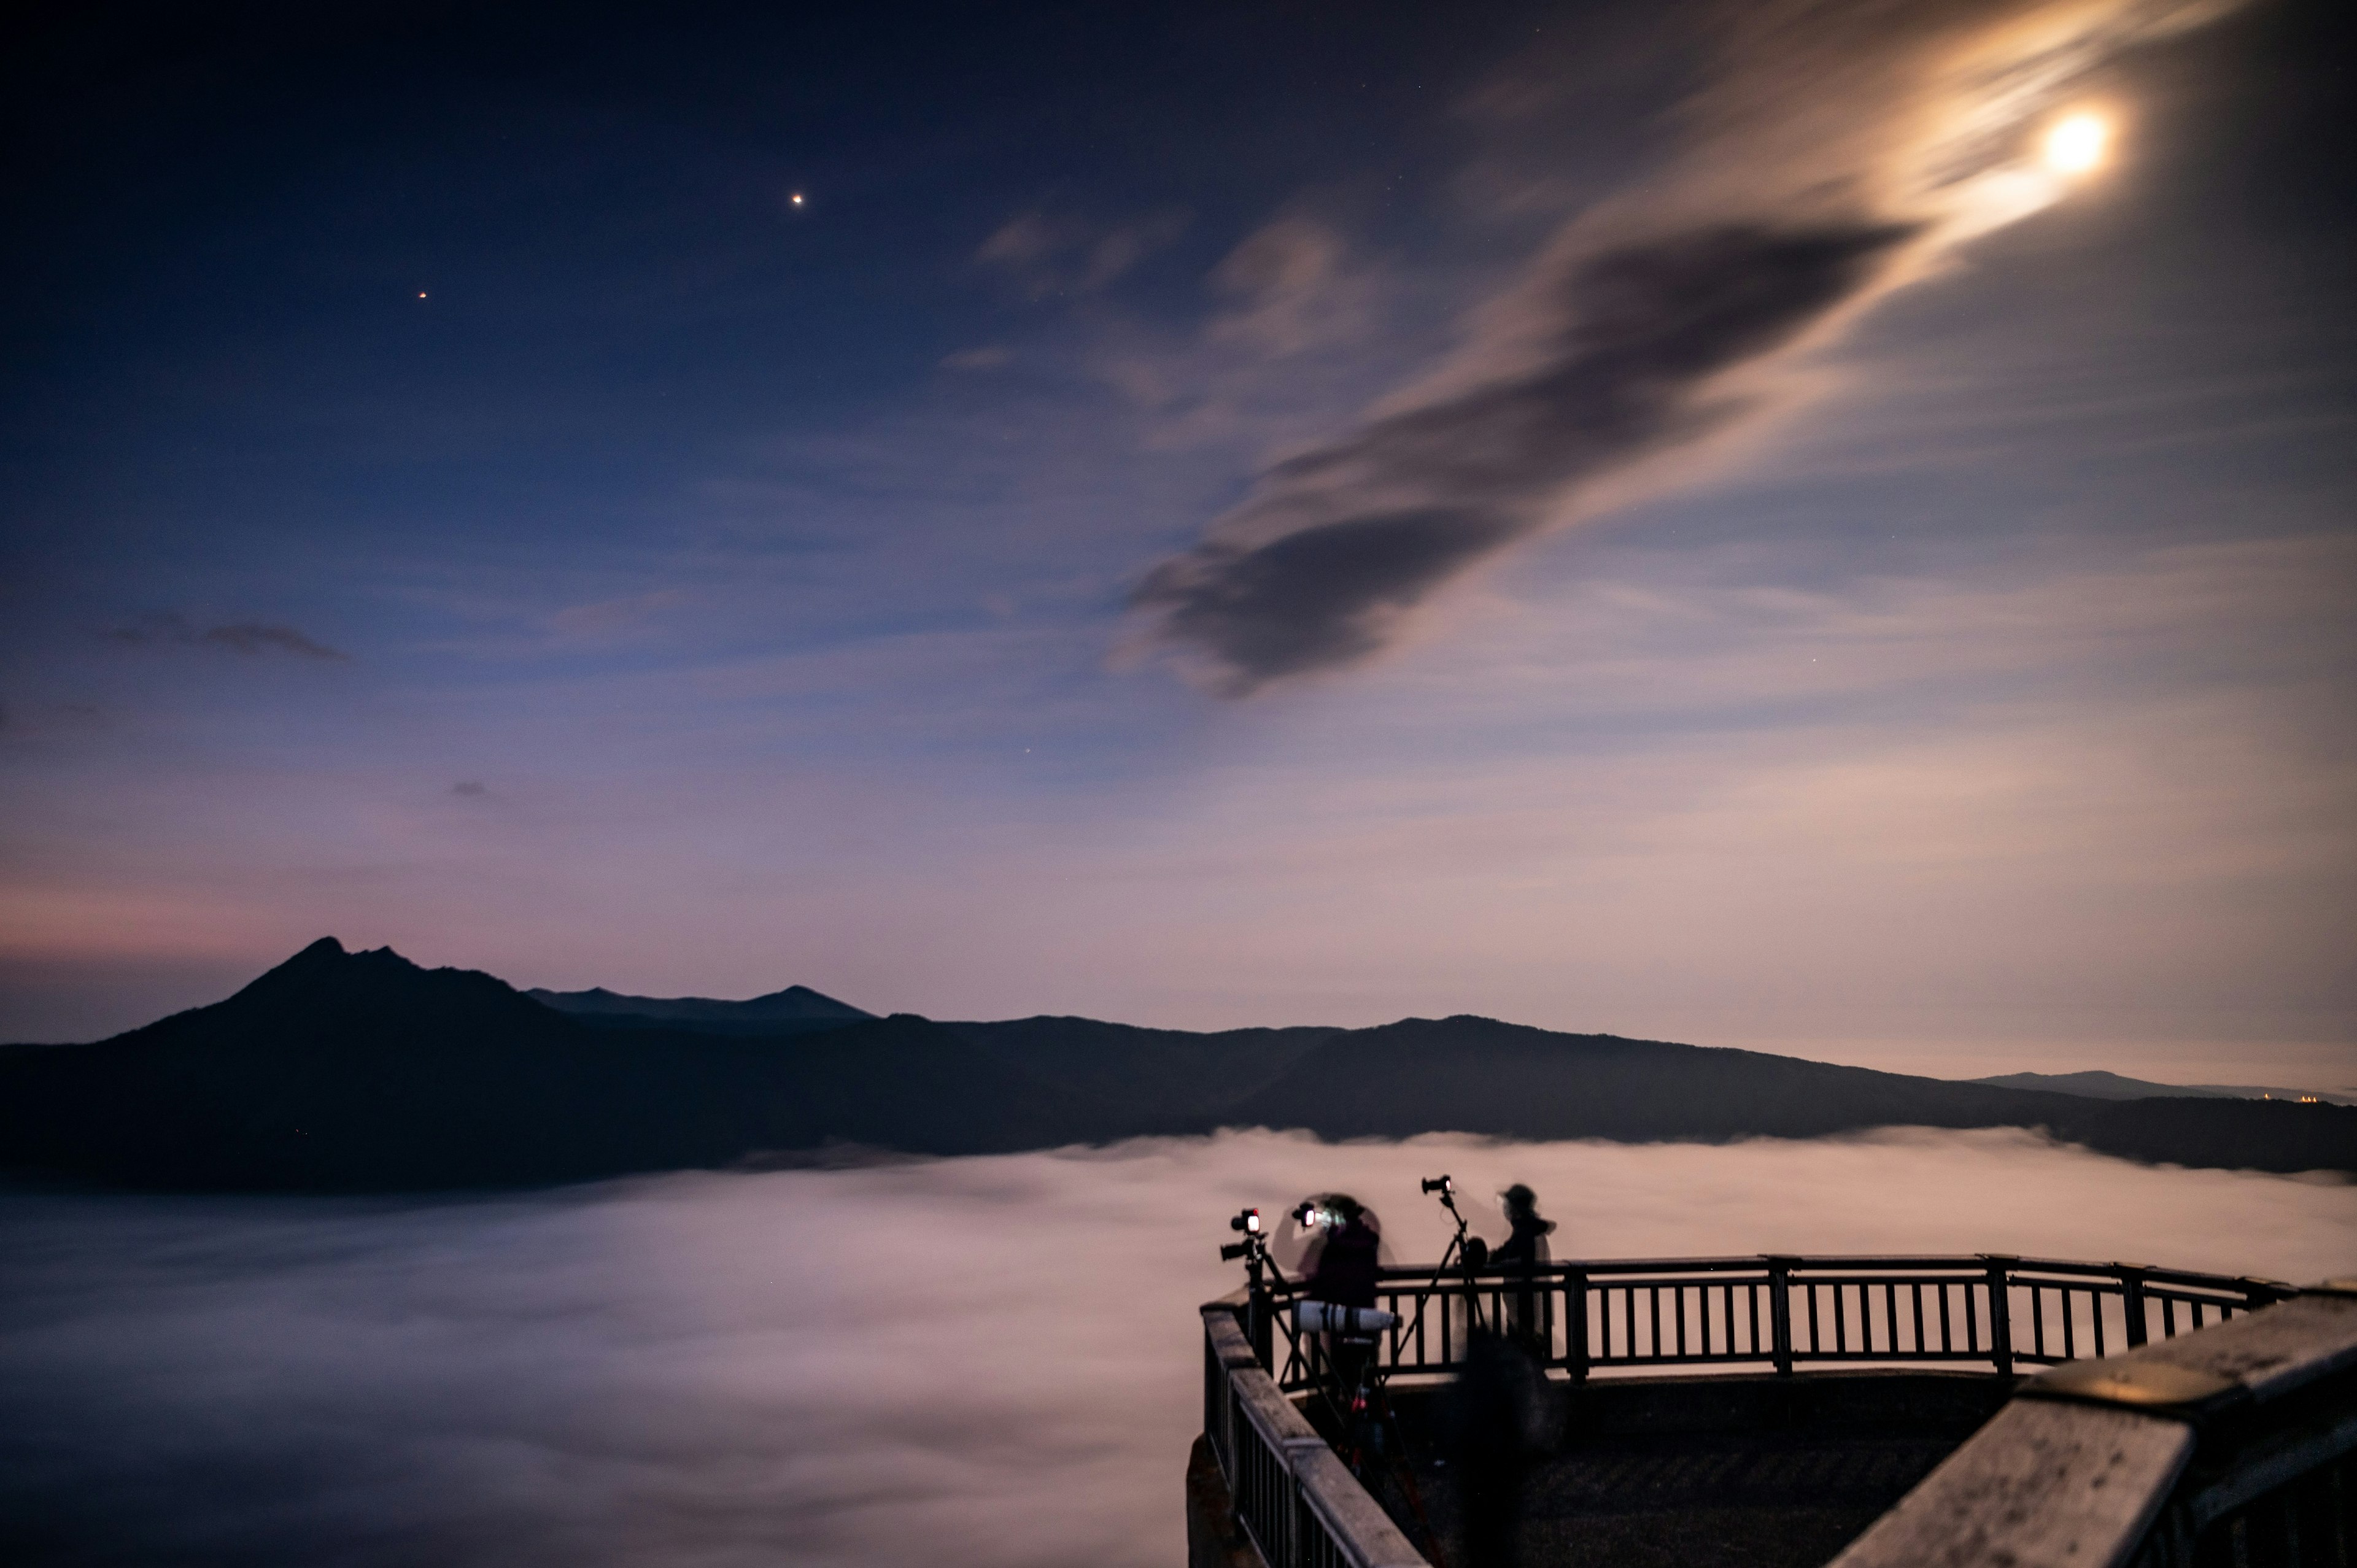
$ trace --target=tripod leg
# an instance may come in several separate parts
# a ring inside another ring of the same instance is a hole
[[[1371,1413],[1382,1428],[1388,1429],[1391,1439],[1385,1463],[1378,1473],[1372,1464],[1359,1474],[1371,1493],[1382,1500],[1383,1481],[1396,1487],[1431,1563],[1448,1568],[1448,1561],[1442,1543],[1426,1513],[1415,1477],[1405,1433],[1386,1395],[1378,1388],[1373,1396],[1379,1406]],[[1410,1528],[1408,1520],[1398,1520],[1404,1528]],[[1386,1511],[1394,1511],[1387,1501]]]

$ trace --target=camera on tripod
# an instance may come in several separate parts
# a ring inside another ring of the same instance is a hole
[[[1451,1176],[1446,1173],[1437,1177],[1423,1179],[1420,1183],[1421,1192],[1429,1195],[1437,1192],[1448,1197],[1453,1196],[1454,1189]]]
[[[1221,1260],[1232,1262],[1254,1256],[1262,1244],[1262,1220],[1257,1208],[1245,1208],[1229,1220],[1232,1230],[1244,1233],[1245,1239],[1238,1242],[1222,1245],[1220,1250]]]

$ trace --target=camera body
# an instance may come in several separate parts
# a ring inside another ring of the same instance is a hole
[[[1262,1220],[1258,1208],[1245,1208],[1229,1220],[1232,1230],[1243,1233],[1244,1240],[1223,1245],[1219,1249],[1222,1261],[1232,1262],[1245,1259],[1257,1260],[1262,1243]]]
[[[1445,1197],[1453,1196],[1454,1189],[1451,1176],[1446,1173],[1437,1177],[1423,1179],[1420,1184],[1421,1191],[1426,1194],[1439,1193]]]

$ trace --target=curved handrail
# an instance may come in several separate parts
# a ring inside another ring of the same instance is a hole
[[[1831,1568],[2172,1568],[2193,1563],[2345,1562],[2357,1520],[2347,1478],[2357,1452],[2357,1290],[2347,1283],[2297,1294],[2297,1299],[2197,1336],[2052,1370],[2026,1385],[2015,1399],[1836,1558]]]
[[[1788,1377],[1803,1365],[1922,1367],[1963,1363],[2009,1378],[2018,1363],[2052,1365],[2122,1346],[2133,1351],[2304,1293],[2282,1282],[2151,1267],[2003,1255],[1765,1255],[1698,1259],[1558,1260],[1534,1266],[1491,1266],[1435,1283],[1431,1270],[1393,1265],[1379,1271],[1378,1297],[1402,1318],[1378,1347],[1394,1375],[1446,1372],[1463,1356],[1465,1313],[1478,1305],[1487,1319],[1518,1327],[1547,1365],[1576,1379],[1608,1370],[1725,1370],[1749,1364]],[[1292,1329],[1282,1289],[1205,1305],[1205,1437],[1228,1484],[1236,1516],[1266,1564],[1409,1568],[1426,1562],[1289,1400],[1323,1372],[1322,1341]]]
[[[1461,1359],[1471,1318],[1511,1326],[1547,1366],[1579,1380],[1599,1371],[1767,1367],[1782,1375],[1806,1365],[1889,1366],[1962,1365],[2007,1376],[2021,1369],[2130,1349],[2229,1318],[2297,1293],[2283,1282],[2147,1266],[2006,1255],[1757,1255],[1746,1257],[1574,1260],[1487,1267],[1435,1281],[1432,1269],[1391,1265],[1378,1271],[1377,1305],[1401,1318],[1378,1347],[1382,1361],[1397,1376],[1445,1372]],[[1293,1392],[1311,1387],[1324,1371],[1321,1345],[1274,1322],[1272,1362],[1279,1387]],[[1276,1319],[1281,1290],[1263,1303],[1263,1321]]]
[[[1334,1564],[1358,1568],[1427,1568],[1427,1563],[1271,1379],[1235,1319],[1236,1304],[1222,1302],[1202,1307],[1206,1337],[1206,1435],[1229,1487],[1234,1514],[1265,1563],[1275,1568]]]

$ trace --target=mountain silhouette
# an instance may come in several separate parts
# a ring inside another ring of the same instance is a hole
[[[563,993],[560,1009],[479,972],[421,968],[387,949],[353,952],[325,938],[225,1000],[92,1045],[0,1049],[0,1168],[21,1177],[186,1190],[399,1191],[530,1186],[658,1171],[834,1157],[843,1147],[957,1155],[1257,1124],[1342,1138],[1454,1131],[1532,1138],[1686,1139],[1820,1135],[1886,1125],[2044,1126],[2063,1138],[2138,1159],[2274,1170],[2357,1169],[2357,1107],[2194,1097],[2116,1100],[1924,1079],[1751,1052],[1543,1030],[1469,1016],[1344,1029],[1153,1030],[1068,1016],[941,1025],[908,1014],[878,1018],[799,987],[747,1004]],[[750,1034],[743,1008],[773,1007],[777,1028]],[[689,1010],[673,1019],[642,1010],[648,1003]]]
[[[1232,1110],[1315,1047],[1345,1032],[1334,1027],[1246,1028],[1208,1033],[1148,1028],[1070,1016],[1040,1016],[997,1023],[946,1023],[942,1026],[1017,1069],[1062,1088],[1097,1106],[1120,1108],[1136,1116],[1151,1112],[1201,1121]]]
[[[1090,1132],[1060,1091],[1018,1075],[955,1036],[911,1015],[864,1020],[823,1034],[748,1040],[681,1031],[595,1029],[477,972],[422,969],[387,949],[351,953],[327,938],[228,998],[94,1045],[18,1049],[0,1058],[0,1157],[12,1171],[143,1187],[285,1190],[394,1190],[537,1184],[674,1168],[716,1167],[835,1142],[942,1155],[1038,1146]]]
[[[1555,1033],[1469,1015],[1340,1033],[1299,1057],[1271,1082],[1227,1108],[1232,1120],[1308,1129],[1328,1138],[1401,1137],[1442,1128],[1535,1139],[1714,1140],[1759,1135],[1806,1138],[1889,1124],[1943,1127],[2035,1126],[2103,1152],[2149,1161],[2281,1171],[2357,1169],[2357,1108],[2208,1097],[2115,1100],[1922,1078],[1734,1049]]]
[[[2351,1103],[2351,1091],[2305,1090],[2276,1085],[2169,1085],[2135,1079],[2100,1069],[2052,1074],[2018,1072],[1968,1080],[1986,1085],[2049,1090],[2101,1099],[2126,1100],[2151,1098],[2214,1098],[2298,1100],[2308,1096],[2338,1103]]]
[[[620,1028],[685,1028],[700,1033],[740,1035],[774,1035],[832,1028],[877,1016],[804,986],[798,985],[742,1002],[695,997],[658,998],[615,993],[601,987],[569,993],[534,988],[521,993],[593,1026]]]

